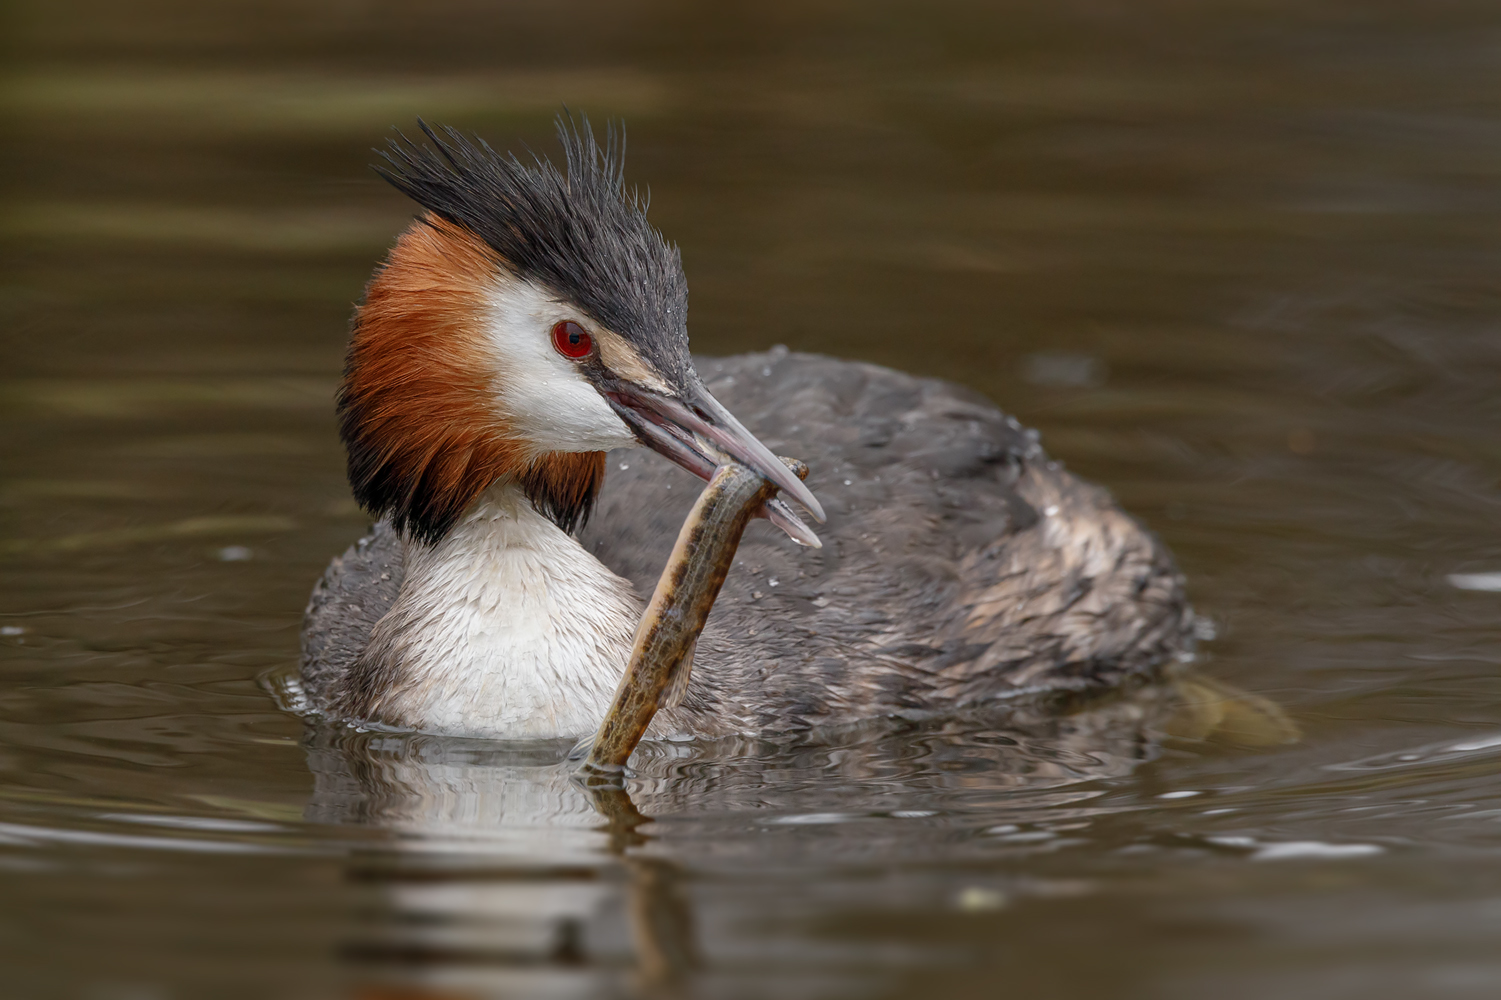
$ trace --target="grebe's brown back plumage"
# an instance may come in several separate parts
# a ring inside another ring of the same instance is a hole
[[[324,574],[304,620],[304,681],[314,703],[333,715],[486,736],[581,736],[594,727],[622,669],[642,594],[649,593],[698,486],[672,463],[703,477],[717,449],[773,475],[766,444],[813,467],[807,484],[829,509],[820,549],[801,548],[767,525],[751,525],[704,633],[683,702],[658,716],[656,732],[706,735],[787,731],[886,715],[931,716],[1030,692],[1100,688],[1150,674],[1190,648],[1193,616],[1167,550],[1102,492],[1049,461],[1032,434],[967,389],[874,366],[784,351],[694,362],[687,351],[686,290],[676,252],[646,222],[642,205],[623,191],[618,147],[562,123],[569,173],[507,159],[451,133],[428,133],[437,150],[398,146],[393,181],[429,210],[399,241],[358,311],[340,407],[355,495],[380,521]],[[764,513],[805,543],[813,537],[781,500]],[[817,499],[783,478],[783,490],[821,517]],[[587,331],[586,356],[575,341],[546,343],[561,330]]]

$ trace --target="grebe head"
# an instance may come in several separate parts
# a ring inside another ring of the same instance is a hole
[[[489,485],[512,476],[539,511],[570,532],[586,519],[604,475],[604,450],[641,442],[707,481],[726,456],[754,468],[823,521],[823,510],[805,485],[708,393],[693,368],[686,334],[687,289],[678,251],[647,222],[643,201],[623,187],[623,141],[611,127],[601,149],[590,128],[559,117],[566,173],[539,157],[529,165],[451,130],[420,125],[433,146],[393,140],[380,173],[427,210],[402,236],[372,280],[355,317],[338,407],[354,496],[372,515],[387,516],[409,537],[436,543]],[[798,541],[817,545],[817,539],[779,499],[767,505],[766,514]]]

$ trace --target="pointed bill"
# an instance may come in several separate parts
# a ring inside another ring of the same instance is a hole
[[[692,387],[683,401],[623,380],[611,386],[604,394],[611,406],[645,444],[707,482],[728,458],[755,470],[803,505],[820,521],[825,519],[822,507],[801,480],[699,384]],[[797,543],[820,548],[822,543],[782,499],[773,499],[757,512],[781,528]]]

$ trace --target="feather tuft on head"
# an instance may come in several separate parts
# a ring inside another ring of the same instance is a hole
[[[624,185],[625,132],[607,124],[604,146],[600,146],[586,117],[579,122],[562,113],[557,117],[557,135],[564,152],[566,173],[539,156],[530,166],[452,128],[418,124],[432,145],[418,145],[403,135],[391,141],[377,170],[391,184],[437,216],[463,227],[483,241],[514,274],[549,288],[560,297],[575,303],[601,324],[624,337],[662,374],[674,382],[690,377],[686,322],[688,295],[679,252],[647,220],[643,199]]]

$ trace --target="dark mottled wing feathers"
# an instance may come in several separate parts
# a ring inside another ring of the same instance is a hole
[[[388,522],[381,522],[331,563],[315,587],[304,614],[302,634],[302,681],[314,704],[324,704],[327,691],[343,679],[368,644],[372,628],[395,601],[403,577],[403,542]]]
[[[929,714],[1032,690],[1103,686],[1149,671],[1189,646],[1191,619],[1180,577],[1163,545],[1116,506],[1106,492],[1077,479],[1049,460],[1030,433],[977,394],[941,380],[918,378],[875,366],[778,351],[698,362],[708,388],[774,451],[803,459],[813,468],[808,481],[829,514],[820,551],[801,549],[764,521],[751,523],[700,645],[692,683],[682,709],[695,729],[781,730],[886,714]],[[700,484],[654,454],[636,450],[611,453],[598,512],[581,540],[608,565],[648,595]]]

